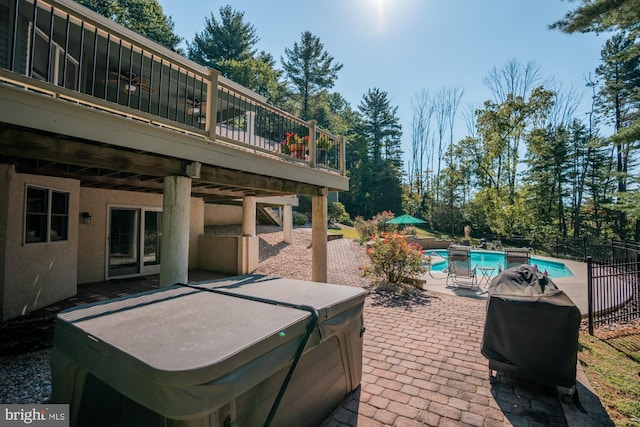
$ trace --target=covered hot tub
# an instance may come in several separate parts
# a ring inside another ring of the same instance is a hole
[[[106,426],[196,426],[315,425],[321,423],[346,395],[359,385],[362,373],[362,347],[364,290],[360,288],[254,275],[247,275],[214,281],[175,286],[75,308],[60,313],[56,321],[52,359],[53,399],[54,403],[70,403],[71,425]]]

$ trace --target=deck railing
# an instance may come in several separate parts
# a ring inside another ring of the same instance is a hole
[[[217,71],[207,69],[97,14],[70,0],[0,0],[0,68],[10,71],[0,73],[0,82],[16,85],[42,93],[150,123],[173,130],[195,135],[207,140],[233,144],[239,148],[345,174],[343,138],[316,128],[315,121],[306,122],[267,103],[265,98],[220,76]],[[296,134],[306,142],[305,149],[293,151],[287,141],[287,134]]]

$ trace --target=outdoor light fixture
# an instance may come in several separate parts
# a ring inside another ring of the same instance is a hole
[[[131,84],[125,84],[124,87],[124,91],[127,93],[133,94],[137,89],[137,88],[135,85]]]
[[[91,223],[91,216],[89,212],[82,212],[81,216],[82,220],[82,223],[85,224],[90,225]]]
[[[196,106],[188,108],[187,113],[190,115],[196,115],[200,113],[200,108]]]

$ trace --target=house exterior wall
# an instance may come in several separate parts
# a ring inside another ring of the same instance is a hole
[[[201,268],[200,263],[200,248],[199,239],[204,233],[204,229],[205,205],[204,200],[197,198],[191,198],[190,215],[190,226],[189,249],[189,269]]]
[[[206,204],[204,209],[205,217],[205,225],[231,225],[242,224],[243,210],[242,206]]]
[[[76,294],[78,250],[78,238],[80,183],[76,180],[15,173],[13,166],[0,165],[0,199],[9,201],[0,212],[1,229],[0,236],[2,267],[0,271],[0,288],[2,292],[2,320],[7,320],[48,305]],[[25,193],[27,184],[69,193],[68,220],[68,240],[62,241],[24,244]]]
[[[238,259],[239,255],[238,246],[240,243],[241,236],[208,236],[202,235],[199,240],[200,244],[200,252],[202,256],[200,262],[201,268],[208,270],[231,274],[239,274],[238,269]]]
[[[231,274],[236,275],[249,274],[255,271],[259,265],[259,236],[232,236],[202,235],[199,240],[200,248],[200,265],[202,269]]]
[[[81,187],[79,180],[16,173],[14,166],[0,163],[0,321],[11,319],[75,295],[79,284],[106,280],[107,255],[108,219],[110,207],[133,207],[162,210],[162,194],[120,191]],[[27,185],[69,193],[68,222],[68,240],[45,243],[25,243],[25,199]],[[189,248],[189,269],[203,268],[200,264],[200,237],[204,234],[205,214],[205,202],[199,198],[190,198]],[[224,247],[219,252],[235,256],[228,263],[233,266],[237,264],[238,250],[230,251]],[[91,224],[83,224],[81,216],[82,211],[91,214]]]
[[[91,216],[91,224],[80,224],[79,237],[78,266],[78,284],[107,280],[107,255],[108,219],[110,207],[135,207],[162,210],[163,196],[158,194],[89,188],[80,188],[80,205],[79,212],[88,212]],[[199,267],[199,249],[198,238],[204,231],[204,203],[202,199],[191,198],[190,212],[189,265],[190,269]]]
[[[7,235],[8,227],[7,227],[11,196],[10,187],[11,178],[14,173],[14,167],[6,165],[0,165],[0,321],[5,320],[4,313],[5,273],[4,275],[7,246]]]

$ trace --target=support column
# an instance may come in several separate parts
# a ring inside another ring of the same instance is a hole
[[[256,236],[256,207],[257,205],[255,196],[245,196],[243,199],[243,217],[242,230],[243,236]]]
[[[253,111],[248,111],[244,114],[246,114],[246,119],[247,121],[246,126],[248,134],[248,141],[250,145],[255,145],[255,121],[256,113]]]
[[[259,261],[259,239],[256,233],[256,210],[257,202],[255,196],[245,196],[243,199],[243,212],[242,235],[238,239],[237,270],[238,274],[247,274],[251,273],[258,267]]]
[[[283,207],[283,215],[282,219],[283,233],[283,239],[285,243],[291,244],[293,241],[293,225],[292,206],[286,203]]]
[[[173,175],[164,178],[161,251],[162,255],[160,270],[160,287],[167,287],[179,283],[188,283],[189,242],[190,206],[191,185],[192,181],[191,177]]]
[[[328,223],[327,204],[327,200],[328,188],[321,188],[317,195],[312,198],[312,275],[311,280],[313,281],[326,283],[328,279],[327,244]]]

